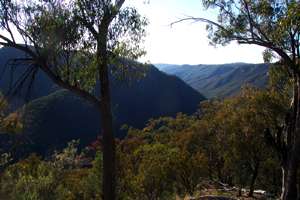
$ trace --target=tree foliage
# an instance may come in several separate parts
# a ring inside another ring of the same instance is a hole
[[[112,124],[112,119],[109,72],[114,68],[118,68],[126,70],[128,62],[122,61],[125,59],[136,59],[145,53],[140,45],[145,34],[144,26],[147,24],[146,20],[140,16],[136,9],[127,7],[123,8],[124,0],[90,0],[58,1],[54,0],[28,1],[0,0],[0,15],[1,19],[0,28],[4,33],[0,35],[0,45],[6,47],[13,47],[24,52],[27,57],[20,59],[16,59],[16,61],[27,64],[27,69],[22,76],[21,86],[27,78],[34,79],[36,73],[41,70],[55,83],[59,86],[68,90],[78,95],[93,104],[101,116],[101,127],[104,141],[103,156],[103,193],[104,199],[111,200],[115,199],[115,149],[114,136]],[[24,44],[17,43],[16,36],[21,36]],[[95,87],[97,82],[100,87]]]
[[[276,54],[280,59],[279,63],[284,67],[293,86],[289,110],[284,120],[277,125],[277,131],[273,132],[267,129],[266,133],[268,142],[276,151],[282,162],[283,177],[282,181],[283,189],[281,199],[298,199],[296,179],[298,168],[299,158],[298,154],[299,150],[300,137],[299,128],[299,102],[300,104],[299,91],[300,75],[299,71],[300,45],[300,14],[300,4],[298,0],[264,0],[260,1],[256,0],[202,0],[203,4],[206,9],[216,9],[218,13],[216,20],[201,18],[195,18],[193,17],[180,20],[178,21],[191,20],[199,21],[207,23],[207,29],[211,43],[215,45],[218,44],[225,45],[235,40],[240,44],[252,44],[267,48],[263,54],[265,61],[269,62]]]

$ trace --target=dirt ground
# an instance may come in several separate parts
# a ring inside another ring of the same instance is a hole
[[[275,198],[270,198],[263,195],[255,194],[254,197],[247,197],[247,193],[242,194],[242,196],[241,197],[237,197],[237,192],[235,191],[226,191],[214,189],[207,189],[202,191],[201,191],[197,194],[194,195],[194,197],[191,197],[187,196],[183,198],[177,197],[176,196],[176,200],[275,200]]]

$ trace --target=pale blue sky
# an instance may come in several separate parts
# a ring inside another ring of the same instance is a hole
[[[170,23],[175,21],[188,15],[191,16],[213,18],[214,14],[211,10],[205,11],[201,6],[201,0],[127,0],[127,4],[134,6],[138,9],[140,13],[148,18],[150,25],[147,27],[148,35],[146,39],[145,46],[147,54],[141,61],[149,61],[153,63],[192,64],[216,64],[238,62],[258,63],[263,62],[262,55],[263,48],[252,45],[240,45],[233,43],[225,47],[218,46],[217,48],[210,46],[207,37],[207,33],[205,29],[205,24],[186,22],[175,25],[171,28]],[[145,1],[150,3],[144,3]]]

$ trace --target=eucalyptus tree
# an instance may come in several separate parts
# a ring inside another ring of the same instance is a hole
[[[245,87],[237,97],[225,100],[223,104],[223,112],[228,112],[229,116],[225,121],[224,128],[228,134],[226,140],[233,146],[224,151],[230,152],[224,160],[234,163],[230,164],[236,169],[232,171],[235,173],[235,177],[240,185],[244,181],[249,181],[249,196],[253,196],[256,180],[260,175],[260,169],[266,159],[274,156],[272,149],[265,143],[263,131],[267,128],[272,128],[276,127],[278,122],[284,118],[284,113],[286,112],[284,104],[286,102],[282,96],[275,92],[259,90],[254,88]]]
[[[4,47],[13,47],[27,54],[24,58],[14,60],[15,64],[21,64],[26,69],[22,75],[23,79],[34,77],[37,71],[41,70],[55,83],[61,87],[67,89],[93,104],[101,116],[101,132],[103,136],[103,200],[115,200],[115,148],[111,107],[109,73],[117,68],[128,69],[127,59],[135,59],[144,54],[141,43],[145,34],[145,26],[148,22],[132,7],[123,7],[125,0],[41,0],[37,1],[33,0],[24,1],[12,0],[0,0],[0,45]],[[95,87],[98,82],[100,87]]]
[[[198,18],[192,17],[182,19],[179,21],[189,20],[193,20],[207,23],[207,29],[212,44],[219,44],[226,45],[235,40],[240,44],[251,44],[265,47],[264,57],[267,61],[276,56],[280,58],[281,64],[285,66],[293,83],[293,91],[290,103],[290,108],[285,120],[280,124],[278,124],[277,131],[266,131],[266,137],[277,153],[281,161],[281,165],[283,174],[282,189],[282,199],[297,199],[297,186],[296,181],[299,160],[300,144],[300,61],[300,51],[299,47],[300,43],[300,0],[202,0],[203,4],[206,9],[216,9],[218,13],[217,19]]]

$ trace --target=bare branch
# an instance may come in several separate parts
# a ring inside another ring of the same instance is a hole
[[[67,82],[62,80],[61,77],[58,76],[54,73],[53,72],[45,62],[46,61],[40,61],[38,64],[39,68],[44,72],[45,72],[50,79],[55,83],[63,88],[68,90],[72,92],[89,101],[94,103],[94,105],[99,105],[99,104],[101,100],[87,92],[75,86],[74,86]]]
[[[205,23],[211,24],[227,32],[226,28],[219,24],[215,22],[204,18],[196,17],[188,17],[186,18],[180,19],[171,23],[170,26],[172,26],[179,23],[186,21],[204,22]]]

